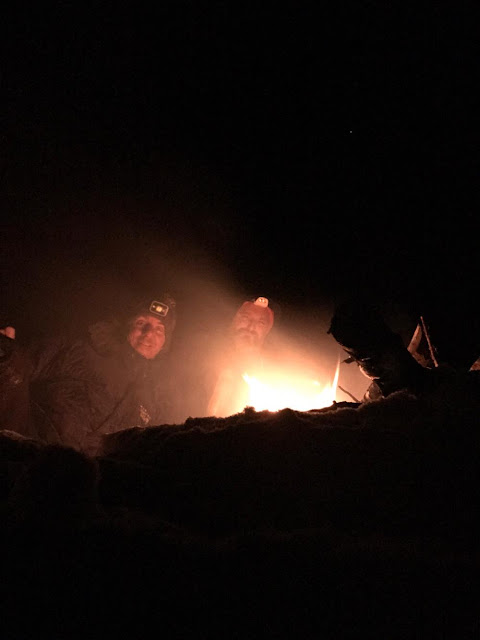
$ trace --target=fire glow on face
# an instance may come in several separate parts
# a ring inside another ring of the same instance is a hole
[[[306,411],[330,406],[335,402],[339,371],[338,363],[332,384],[321,385],[317,380],[304,378],[298,375],[294,378],[271,374],[267,376],[257,377],[251,376],[247,373],[243,373],[243,379],[248,386],[249,397],[247,406],[253,407],[257,411],[269,410],[276,411],[286,408],[301,411]]]

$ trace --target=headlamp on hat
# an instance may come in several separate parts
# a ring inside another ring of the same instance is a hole
[[[254,301],[254,305],[259,306],[263,308],[267,308],[269,303],[268,299],[264,297],[259,297]]]
[[[155,301],[152,301],[149,307],[149,312],[155,315],[159,316],[163,318],[168,314],[170,306],[165,303],[159,301],[153,300]]]

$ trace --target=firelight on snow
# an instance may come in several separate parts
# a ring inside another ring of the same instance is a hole
[[[317,380],[303,378],[299,376],[293,378],[276,375],[257,377],[251,376],[246,373],[243,374],[243,379],[248,386],[249,395],[248,404],[257,411],[267,410],[276,411],[286,408],[301,411],[306,411],[330,406],[335,402],[339,371],[339,364],[337,367],[332,384],[321,385]]]

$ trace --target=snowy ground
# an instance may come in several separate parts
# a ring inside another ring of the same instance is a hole
[[[360,637],[405,638],[478,637],[479,520],[478,515],[479,442],[478,419],[480,404],[478,375],[469,374],[420,399],[401,393],[368,405],[342,404],[317,412],[246,412],[226,419],[191,419],[184,424],[127,430],[106,438],[103,455],[93,460],[64,448],[44,446],[0,431],[0,453],[2,485],[2,621],[8,637],[90,638],[117,635],[134,638],[144,636],[152,623],[157,634],[170,638],[226,636],[237,638]]]

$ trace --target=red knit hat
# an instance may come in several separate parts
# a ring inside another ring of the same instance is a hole
[[[240,307],[237,311],[238,314],[241,310],[245,310],[253,308],[256,309],[260,308],[264,310],[265,321],[267,322],[268,330],[269,332],[273,326],[274,320],[274,312],[269,305],[269,300],[264,297],[258,297],[254,300],[245,301]]]

